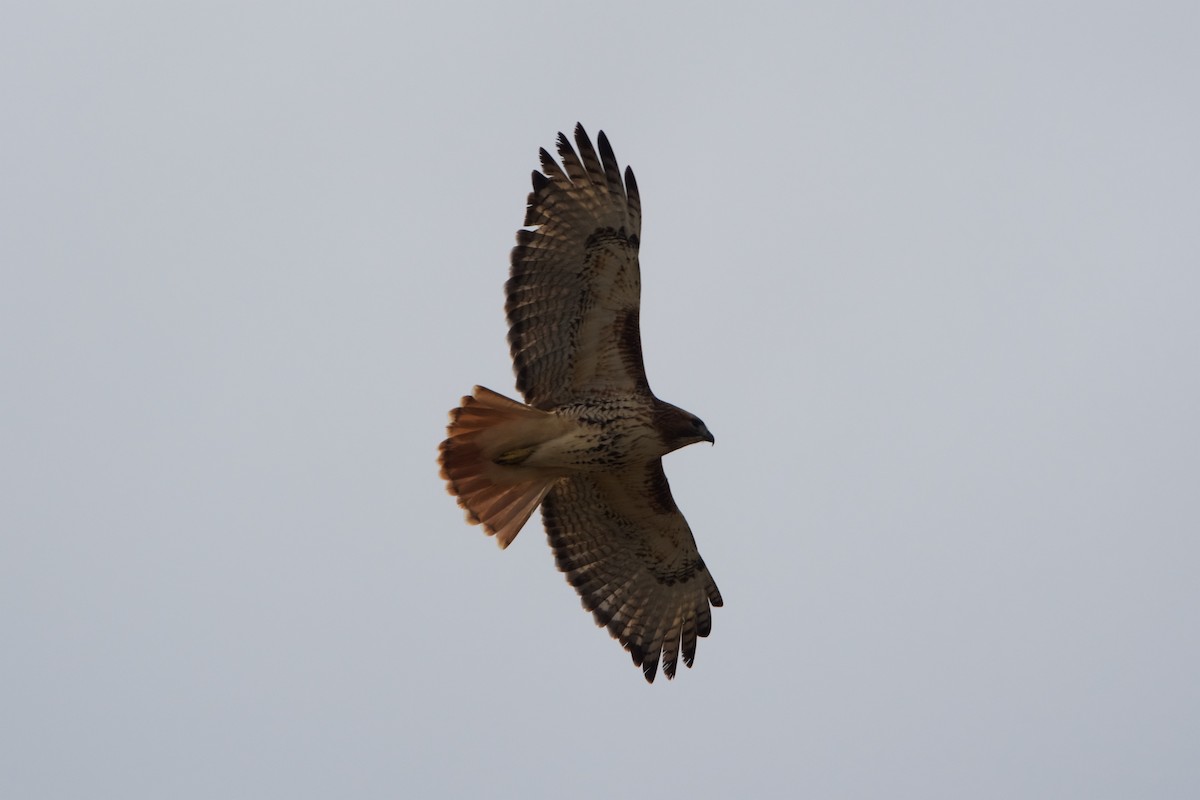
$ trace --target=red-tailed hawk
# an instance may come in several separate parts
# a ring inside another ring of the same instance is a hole
[[[440,446],[441,474],[469,518],[506,548],[539,505],[558,566],[581,596],[583,605],[628,650],[648,681],[653,682],[661,656],[664,674],[673,679],[681,649],[685,665],[692,667],[698,638],[711,632],[711,606],[722,606],[722,597],[698,552],[690,528],[672,498],[660,457],[683,446],[715,439],[698,417],[660,400],[651,392],[643,365],[639,328],[640,276],[638,259],[641,207],[633,172],[627,167],[623,177],[606,135],[598,134],[599,155],[581,126],[576,127],[577,154],[564,134],[557,137],[562,166],[544,149],[539,152],[543,172],[534,171],[525,222],[511,256],[511,276],[506,285],[508,336],[519,387],[527,406],[479,386],[451,414],[447,438]]]

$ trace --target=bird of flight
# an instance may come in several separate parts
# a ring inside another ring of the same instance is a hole
[[[478,385],[451,413],[447,437],[440,447],[441,474],[472,524],[478,524],[506,548],[539,505],[557,565],[581,596],[583,606],[624,646],[648,682],[653,682],[661,658],[664,675],[673,679],[680,652],[687,667],[692,667],[698,638],[711,633],[711,606],[722,606],[722,598],[696,546],[691,530],[673,499],[660,458],[671,451],[714,438],[700,418],[657,398],[651,391],[643,365],[639,320],[640,292],[639,248],[641,204],[633,172],[627,167],[623,177],[606,135],[600,132],[595,149],[581,124],[575,130],[576,151],[562,132],[557,138],[560,166],[544,148],[540,151],[541,172],[534,171],[523,229],[518,231],[505,293],[510,348],[523,404]]]

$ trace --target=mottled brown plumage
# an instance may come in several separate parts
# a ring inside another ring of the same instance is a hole
[[[711,606],[722,606],[722,597],[697,550],[691,531],[673,499],[660,458],[671,450],[713,438],[699,418],[653,396],[644,370],[639,323],[641,203],[631,169],[622,174],[606,136],[600,132],[595,149],[581,126],[576,126],[576,150],[562,133],[557,140],[561,167],[545,149],[540,152],[542,172],[534,172],[524,229],[519,231],[506,290],[510,348],[524,405],[478,386],[453,413],[440,456],[442,475],[468,516],[506,548],[539,504],[556,563],[579,593],[585,608],[628,650],[648,681],[653,681],[660,661],[668,679],[674,676],[680,654],[690,668],[698,639],[711,631]]]

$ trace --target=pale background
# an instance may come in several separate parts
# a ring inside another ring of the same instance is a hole
[[[6,798],[524,797],[1189,798],[1200,796],[1200,90],[1200,6],[1194,3],[494,4],[115,3],[7,3],[0,33],[0,347],[4,384],[0,399],[0,795]],[[466,524],[436,474],[446,411],[476,382],[512,395],[501,292],[537,151],[577,122],[606,131],[643,188],[644,350],[654,390],[706,419],[718,441],[667,458],[673,488],[726,599],[692,669],[648,687],[616,643],[595,626],[555,567],[536,518],[506,553]]]

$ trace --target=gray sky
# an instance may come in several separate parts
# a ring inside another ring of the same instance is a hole
[[[1200,423],[1200,117],[1196,3],[1038,4],[502,4],[410,10],[403,4],[20,4],[0,28],[0,366],[0,470],[0,796],[158,798],[649,795],[857,798],[1180,798],[1200,796]],[[643,189],[643,349],[656,393],[704,417],[719,441],[666,459],[673,489],[726,600],[692,670],[649,687],[556,571],[536,517],[507,552],[464,523],[434,464],[447,412],[475,382],[512,395],[501,292],[538,149],[578,121],[607,133]]]

